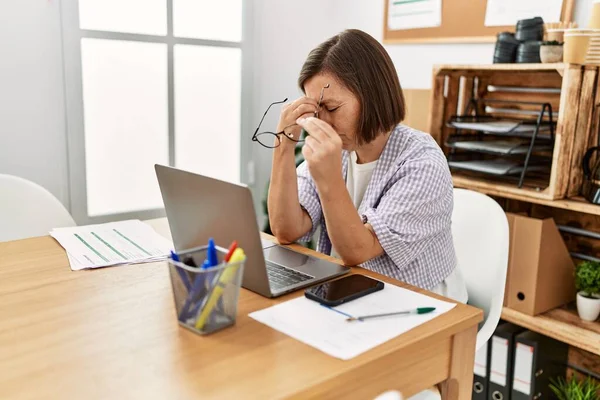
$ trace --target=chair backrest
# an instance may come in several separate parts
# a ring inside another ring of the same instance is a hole
[[[452,232],[459,268],[465,280],[469,297],[469,304],[482,309],[485,316],[484,322],[480,327],[477,338],[477,349],[481,348],[490,338],[500,319],[503,304],[508,262],[509,240],[509,231],[507,219],[504,211],[492,198],[477,192],[461,189],[454,189],[454,208],[452,216]]]
[[[29,237],[47,235],[52,228],[75,226],[75,222],[63,205],[48,191],[39,185],[27,180],[10,175],[0,174],[0,242],[25,238]]]

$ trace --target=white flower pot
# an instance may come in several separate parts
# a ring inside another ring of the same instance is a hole
[[[579,316],[582,320],[591,321],[595,321],[600,314],[600,298],[596,297],[592,298],[581,296],[582,291],[577,294],[577,308]]]

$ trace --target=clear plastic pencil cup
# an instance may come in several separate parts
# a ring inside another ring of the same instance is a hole
[[[204,269],[197,267],[202,265],[207,255],[208,245],[196,248],[178,252],[180,261],[169,260],[169,271],[177,317],[180,325],[202,335],[212,333],[235,324],[238,300],[241,286],[245,259],[239,262],[225,263],[224,258],[227,253],[226,249],[216,246],[219,262],[217,266]]]

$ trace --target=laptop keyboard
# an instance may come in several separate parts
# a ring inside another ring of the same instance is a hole
[[[282,266],[269,261],[267,261],[266,264],[268,277],[271,289],[277,291],[288,287],[314,278],[314,277]]]

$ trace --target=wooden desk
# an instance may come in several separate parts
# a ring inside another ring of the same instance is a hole
[[[236,326],[203,338],[177,325],[167,268],[165,262],[72,272],[64,251],[50,236],[0,243],[0,399],[114,399],[137,398],[175,399],[210,398],[228,399],[319,398],[346,398],[371,399],[386,390],[398,389],[408,396],[447,379],[448,398],[471,399],[476,327],[482,319],[482,311],[461,304],[440,317],[349,361],[337,360],[247,317],[249,313],[301,295],[301,290],[274,301],[242,289]],[[354,271],[402,286],[407,285],[357,267]]]

